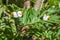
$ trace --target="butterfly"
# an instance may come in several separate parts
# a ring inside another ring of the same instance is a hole
[[[50,17],[51,16],[48,16],[45,14],[44,13],[43,20],[47,21]]]
[[[22,17],[23,12],[22,11],[18,11],[16,12],[11,12],[11,15],[15,18]]]

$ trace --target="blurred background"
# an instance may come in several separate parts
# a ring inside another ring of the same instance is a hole
[[[0,0],[0,40],[60,40],[60,0]]]

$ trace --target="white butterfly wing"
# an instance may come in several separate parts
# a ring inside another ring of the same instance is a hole
[[[22,15],[21,11],[17,11],[19,12],[17,13],[19,17],[22,17]]]
[[[13,12],[15,18],[18,18],[18,16],[16,12]]]
[[[48,16],[43,16],[43,20],[48,20]]]

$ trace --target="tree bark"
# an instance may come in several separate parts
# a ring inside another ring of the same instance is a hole
[[[34,5],[34,9],[37,10],[41,10],[44,0],[36,0],[35,4]]]
[[[30,7],[30,0],[24,0],[24,8],[29,9]]]

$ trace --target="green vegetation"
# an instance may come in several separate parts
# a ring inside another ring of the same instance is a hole
[[[36,11],[36,9],[35,11],[32,5],[31,8],[27,10],[28,9],[23,8],[23,5],[24,1],[22,0],[19,2],[19,0],[7,0],[3,1],[5,0],[0,0],[0,40],[60,40],[60,0],[46,0],[43,5],[41,9],[41,10]],[[14,18],[11,14],[11,12],[14,12],[19,11],[22,10],[23,12],[22,17]],[[46,14],[46,16],[50,16],[50,18],[46,20],[43,20],[44,14]],[[32,4],[33,3],[37,0],[31,0]]]

